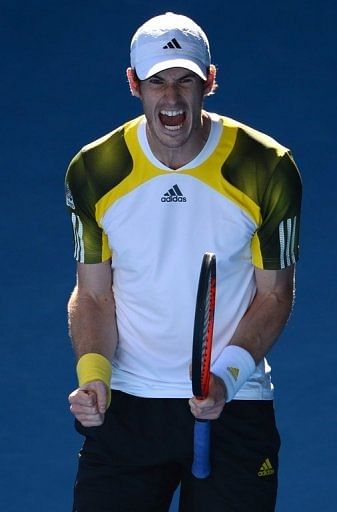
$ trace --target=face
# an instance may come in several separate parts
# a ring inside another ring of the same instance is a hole
[[[198,75],[184,68],[172,68],[160,72],[139,83],[137,89],[132,91],[141,99],[147,121],[148,135],[152,142],[164,148],[178,148],[191,143],[202,136],[202,108],[204,95],[209,92],[208,85]]]

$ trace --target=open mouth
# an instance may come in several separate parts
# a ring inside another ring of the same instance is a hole
[[[161,110],[159,114],[159,118],[162,124],[167,130],[174,131],[181,129],[186,118],[186,113],[182,110]]]

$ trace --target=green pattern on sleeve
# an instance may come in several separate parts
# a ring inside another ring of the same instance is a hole
[[[124,131],[123,127],[83,148],[72,160],[66,173],[66,202],[72,221],[75,247],[74,256],[77,261],[85,263],[99,263],[109,258],[111,254],[107,248],[107,238],[99,224],[99,219],[96,218],[95,207],[100,198],[117,185],[132,171],[132,159],[124,139]]]
[[[224,178],[250,198],[260,209],[262,221],[255,234],[258,239],[258,244],[264,269],[279,269],[289,266],[297,261],[299,254],[299,228],[302,184],[298,170],[289,150],[268,137],[259,137],[258,132],[245,130],[239,127],[235,144],[230,155],[223,165],[222,174]]]

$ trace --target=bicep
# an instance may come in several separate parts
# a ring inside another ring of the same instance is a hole
[[[98,298],[112,295],[112,272],[110,259],[101,263],[93,264],[77,263],[77,293],[80,295],[86,295],[94,298]]]
[[[295,264],[280,270],[263,270],[255,267],[255,276],[257,291],[257,295],[262,295],[277,294],[281,298],[292,300],[293,299],[295,276]]]

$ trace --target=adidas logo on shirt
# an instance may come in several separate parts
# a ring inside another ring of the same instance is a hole
[[[168,190],[169,191],[165,193],[161,199],[162,202],[186,202],[187,200],[185,196],[184,197],[178,185],[174,185],[173,187]]]
[[[75,210],[75,207],[72,194],[68,184],[66,186],[66,205]]]
[[[164,49],[181,49],[181,47],[176,38],[174,38],[166,44],[163,48]]]

